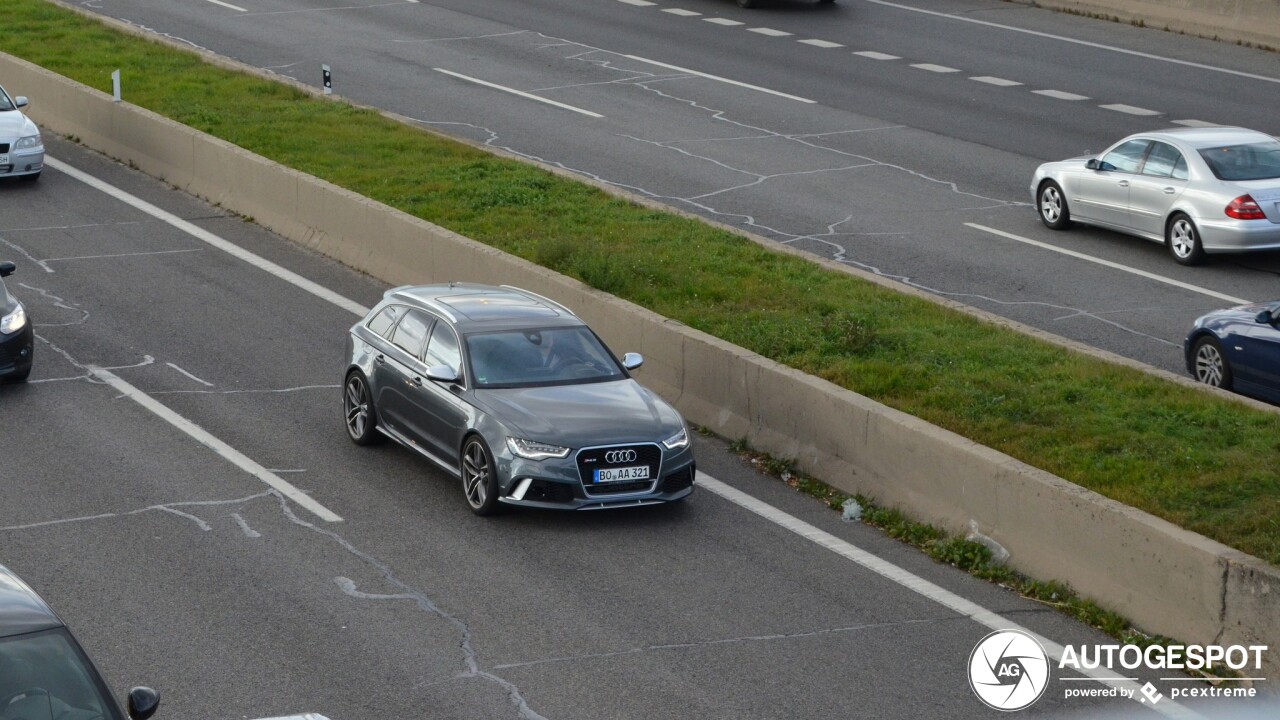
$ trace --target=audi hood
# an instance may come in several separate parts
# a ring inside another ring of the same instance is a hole
[[[631,379],[606,382],[517,389],[481,389],[476,391],[475,398],[514,432],[526,439],[577,448],[628,442],[659,442],[683,429],[683,422],[677,411],[652,392]]]

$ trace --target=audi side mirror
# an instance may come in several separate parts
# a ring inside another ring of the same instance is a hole
[[[16,270],[16,265],[10,261],[6,261],[4,262],[0,262],[0,278],[12,275]]]
[[[139,686],[134,688],[129,692],[127,700],[127,711],[131,720],[148,720],[157,710],[160,700],[159,693],[151,688]]]
[[[624,354],[621,361],[624,368],[629,371],[637,369],[643,364],[644,360],[643,356],[638,353],[630,352]]]
[[[1098,158],[1092,158],[1087,161],[1085,165],[1086,169],[1093,170],[1097,170],[1101,167]]]
[[[447,365],[433,366],[427,369],[426,375],[429,380],[441,383],[453,383],[457,382],[460,376],[457,370]]]
[[[1261,311],[1255,318],[1255,322],[1262,324],[1274,324],[1278,319],[1271,309]]]
[[[13,98],[15,106],[18,108],[22,108],[28,106],[29,102],[27,97],[23,96],[17,96]]]

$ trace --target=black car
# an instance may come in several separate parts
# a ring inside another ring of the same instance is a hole
[[[7,720],[124,720],[125,715],[93,664],[65,625],[44,601],[24,582],[5,567],[0,566],[0,718]],[[128,693],[128,719],[145,720],[153,715],[159,704],[159,694],[149,688],[136,687]]]
[[[1197,380],[1215,386],[1260,398],[1280,404],[1280,300],[1271,303],[1250,305],[1215,311],[1197,319],[1185,342],[1185,357],[1188,370]]]
[[[25,381],[31,372],[33,356],[33,344],[34,334],[24,306],[8,292],[3,279],[15,273],[16,267],[13,262],[1,262],[0,267],[0,379],[19,381]]]

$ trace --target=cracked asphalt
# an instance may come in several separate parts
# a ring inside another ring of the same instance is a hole
[[[165,695],[159,717],[252,718],[316,711],[329,717],[516,718],[974,718],[997,714],[975,700],[966,677],[967,657],[988,629],[704,490],[681,506],[592,513],[512,512],[490,520],[471,515],[455,482],[399,447],[357,448],[344,436],[340,408],[341,338],[355,317],[50,168],[37,185],[0,183],[0,254],[19,263],[13,290],[27,303],[39,337],[31,383],[0,386],[0,560],[35,586],[72,627],[116,691],[149,683]],[[728,484],[1059,642],[1096,642],[1105,638],[1045,607],[946,567],[755,472],[717,439],[697,438],[699,468]],[[373,304],[384,286],[59,138],[48,138],[51,155],[360,303]],[[320,520],[98,379],[88,368],[105,368],[342,515],[342,523]],[[1141,715],[1138,706],[1120,701],[1063,701],[1057,680],[1028,716],[1108,708]]]

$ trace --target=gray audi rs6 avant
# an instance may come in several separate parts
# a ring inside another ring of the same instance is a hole
[[[516,287],[455,283],[390,289],[382,301],[348,333],[343,398],[348,436],[363,446],[388,437],[417,452],[456,477],[473,512],[486,516],[503,504],[569,509],[600,509],[679,501],[691,494],[696,470],[690,440],[683,418],[670,405],[632,379],[629,373],[644,362],[640,354],[626,353],[619,361],[583,321],[558,303]]]

